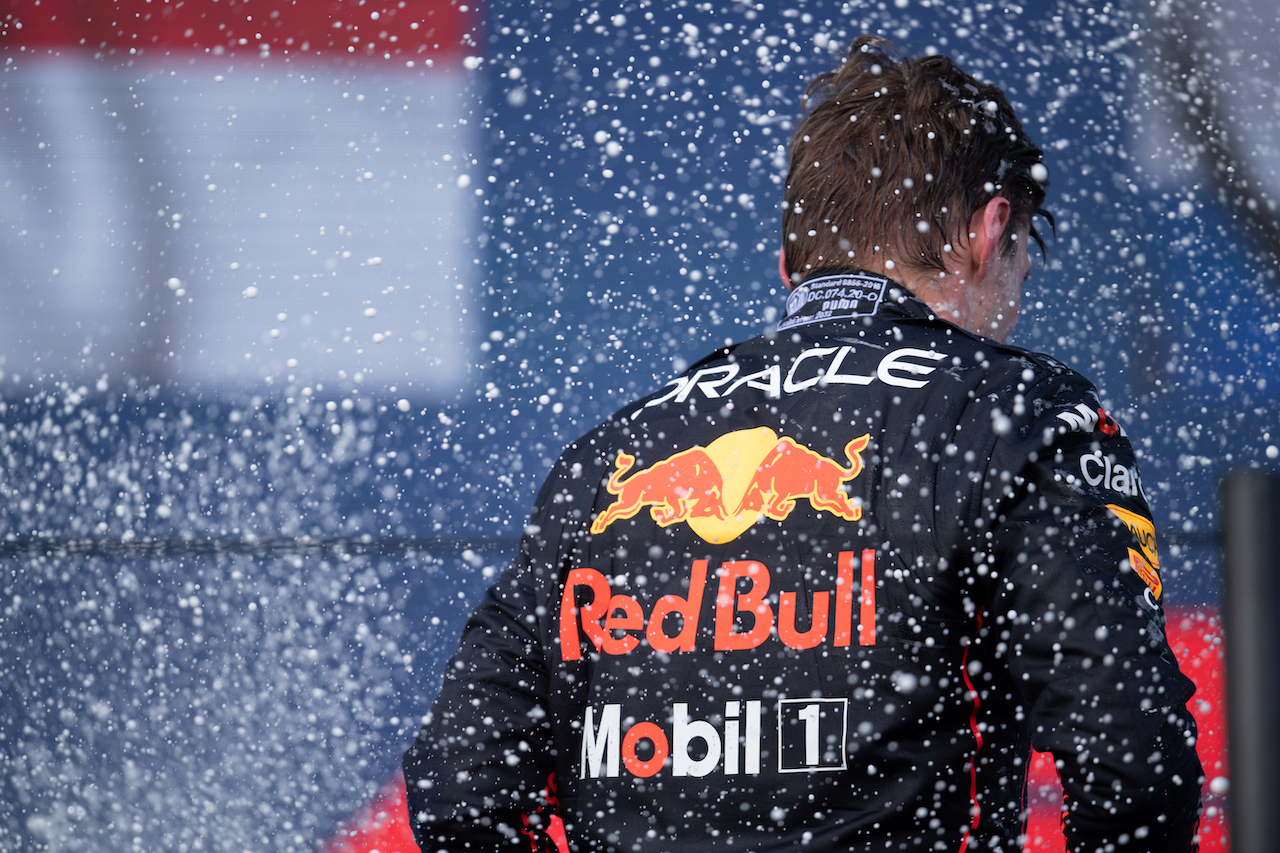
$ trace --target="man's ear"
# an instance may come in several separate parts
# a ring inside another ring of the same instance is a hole
[[[1011,205],[1005,197],[997,196],[973,213],[969,225],[968,237],[970,284],[978,284],[984,280],[999,251],[1000,238],[1009,222],[1011,215]]]
[[[785,242],[780,248],[779,267],[778,265],[779,274],[784,284],[790,291],[793,287],[786,265]]]

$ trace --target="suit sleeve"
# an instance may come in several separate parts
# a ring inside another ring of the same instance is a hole
[[[1024,407],[1035,411],[1011,424],[997,442],[984,491],[984,516],[993,523],[978,538],[978,575],[984,556],[989,562],[989,610],[1005,623],[1011,673],[1027,715],[1032,746],[1054,756],[1067,798],[1064,832],[1072,853],[1114,850],[1124,853],[1187,851],[1194,849],[1202,769],[1195,751],[1196,725],[1186,707],[1195,687],[1181,672],[1164,634],[1163,592],[1153,519],[1141,487],[1134,451],[1118,424],[1102,411],[1093,388],[1076,374],[1057,375],[1027,392]]]
[[[554,786],[551,733],[547,715],[548,676],[543,646],[536,620],[546,566],[547,543],[557,538],[542,512],[555,490],[554,477],[545,484],[513,565],[491,586],[465,626],[457,652],[448,663],[439,694],[403,761],[410,821],[416,841],[424,853],[459,850],[546,849],[546,805]]]

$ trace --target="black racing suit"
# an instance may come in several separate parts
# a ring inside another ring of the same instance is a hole
[[[902,287],[875,275],[849,273],[813,278],[793,291],[778,330],[713,353],[658,392],[625,408],[565,451],[539,494],[517,558],[470,618],[435,705],[404,761],[411,822],[423,851],[541,847],[551,812],[560,816],[573,849],[607,851],[815,850],[1018,851],[1024,817],[1030,749],[1052,752],[1066,792],[1064,826],[1071,851],[1188,851],[1198,818],[1201,769],[1186,703],[1194,691],[1167,645],[1154,529],[1129,442],[1086,379],[1049,357],[976,336],[940,319]]]

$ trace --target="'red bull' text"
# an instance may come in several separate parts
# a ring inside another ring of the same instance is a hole
[[[794,590],[771,595],[771,575],[767,566],[753,559],[723,562],[717,573],[711,640],[714,651],[754,650],[773,637],[791,649],[804,650],[829,642],[834,647],[850,647],[856,627],[859,646],[876,644],[875,575],[875,549],[864,549],[860,555],[854,551],[839,552],[835,590],[814,590],[808,609],[811,615],[807,626],[797,625],[798,595]],[[588,567],[572,569],[566,579],[560,607],[560,639],[563,661],[580,660],[582,655],[582,633],[600,655],[627,655],[645,641],[653,650],[666,653],[693,652],[708,638],[700,635],[700,621],[708,582],[709,560],[694,560],[690,570],[687,596],[670,594],[660,597],[646,617],[641,603],[629,595],[613,592],[607,575]],[[676,615],[675,634],[668,633],[668,616]],[[590,601],[579,605],[579,590],[589,591]],[[858,603],[858,622],[854,623],[854,602]]]

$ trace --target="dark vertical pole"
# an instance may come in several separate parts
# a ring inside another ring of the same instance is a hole
[[[1280,703],[1280,630],[1277,626],[1280,597],[1280,478],[1257,471],[1229,475],[1222,484],[1222,521],[1225,538],[1223,603],[1227,654],[1231,835],[1235,853],[1266,853],[1275,849],[1280,833]]]

